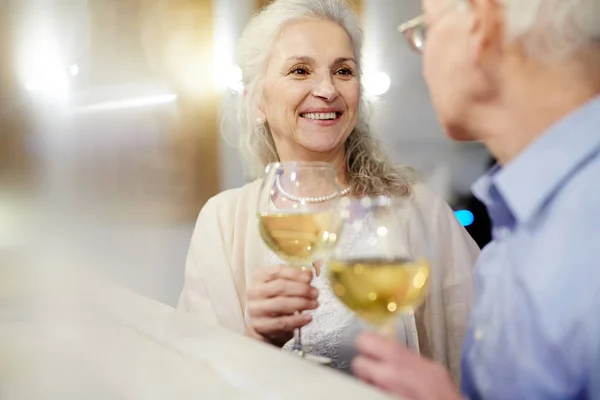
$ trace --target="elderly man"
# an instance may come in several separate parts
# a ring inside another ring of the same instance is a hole
[[[356,341],[360,354],[353,362],[354,373],[366,381],[413,400],[459,398],[490,399],[600,399],[600,0],[423,0],[425,15],[399,27],[414,48],[423,52],[424,74],[430,88],[432,100],[447,134],[455,140],[481,140],[500,163],[474,185],[473,192],[487,207],[493,223],[493,241],[483,250],[476,268],[476,298],[462,352],[462,394],[441,367],[424,359],[388,339],[372,334],[363,335]]]

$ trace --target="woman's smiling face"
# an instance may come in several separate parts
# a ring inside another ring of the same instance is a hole
[[[360,100],[360,87],[357,62],[353,44],[349,36],[343,28],[334,22],[320,19],[309,19],[291,23],[284,28],[272,48],[265,75],[262,100],[259,107],[259,116],[265,119],[271,132],[280,157],[291,160],[306,151],[325,154],[343,151],[345,141],[356,125]]]

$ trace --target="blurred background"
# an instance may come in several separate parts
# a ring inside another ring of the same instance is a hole
[[[242,185],[247,179],[237,150],[228,143],[236,140],[237,128],[228,118],[242,90],[241,73],[235,64],[235,44],[247,21],[265,2],[258,0],[0,0],[0,267],[19,253],[48,262],[88,267],[119,280],[133,290],[173,306],[182,287],[185,258],[197,214],[206,200],[220,191]],[[385,142],[395,162],[415,166],[424,181],[441,194],[457,212],[457,216],[481,246],[489,241],[489,224],[484,210],[469,194],[470,184],[490,166],[490,156],[480,144],[456,144],[445,138],[432,109],[421,73],[421,57],[411,52],[396,29],[400,23],[421,13],[420,0],[355,0],[365,31],[365,84],[373,103],[371,122],[373,132]]]

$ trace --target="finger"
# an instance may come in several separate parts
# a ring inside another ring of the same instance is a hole
[[[278,317],[308,310],[316,309],[318,306],[318,301],[299,297],[278,297],[274,298],[248,302],[248,312],[252,318],[271,317]]]
[[[284,279],[301,282],[310,283],[312,280],[312,272],[309,270],[302,270],[302,269],[285,265],[279,265],[274,267],[261,268],[256,270],[253,275],[253,280],[256,282],[269,282],[278,279]]]
[[[412,399],[430,399],[437,398],[460,399],[460,395],[453,383],[446,369],[441,365],[421,357],[403,346],[397,346],[399,348],[392,351],[397,356],[386,359],[369,357],[363,353],[353,360],[352,369],[357,377],[382,389]]]
[[[358,356],[353,360],[351,365],[354,375],[358,378],[385,391],[407,398],[416,399],[420,398],[415,396],[415,390],[412,383],[404,378],[402,371],[395,368],[391,365],[377,360],[362,356]]]
[[[356,348],[361,355],[377,360],[399,363],[406,363],[418,361],[419,357],[418,355],[410,350],[405,346],[400,344],[392,338],[386,337],[380,334],[372,332],[370,332],[359,335],[356,341]]]
[[[261,341],[265,342],[265,337],[257,332],[253,327],[248,327],[245,331],[245,335],[248,337]]]
[[[283,279],[279,279],[261,284],[258,284],[248,290],[247,294],[248,300],[257,300],[282,296],[293,297],[304,297],[313,300],[317,299],[318,295],[318,290],[307,283]]]
[[[253,326],[255,331],[261,335],[268,336],[276,335],[282,332],[291,332],[308,324],[312,319],[311,314],[295,314],[295,315],[276,317],[278,318],[261,318],[253,320]]]

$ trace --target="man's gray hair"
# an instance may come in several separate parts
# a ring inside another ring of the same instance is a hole
[[[509,39],[518,39],[523,40],[529,53],[534,56],[547,57],[554,59],[567,57],[571,54],[594,43],[600,44],[600,0],[502,0],[506,8],[508,25],[507,32]]]

